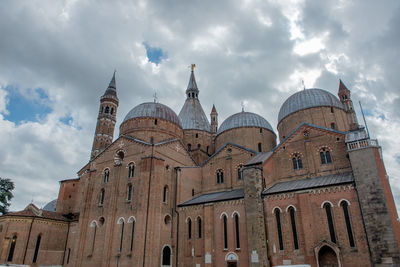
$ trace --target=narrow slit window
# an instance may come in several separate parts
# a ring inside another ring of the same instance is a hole
[[[217,184],[222,184],[224,181],[224,174],[222,170],[220,169],[219,169],[216,174],[217,178]]]
[[[240,227],[239,222],[239,218],[238,214],[236,214],[234,215],[235,229],[236,244],[236,248],[239,249],[240,249],[240,233],[239,229]]]
[[[125,223],[122,219],[121,226],[120,240],[120,244],[119,251],[117,252],[121,253],[122,251],[123,243],[124,229],[124,225]]]
[[[104,183],[108,183],[109,181],[109,171],[107,168],[104,172]]]
[[[127,190],[127,201],[131,201],[132,197],[132,186],[133,185],[129,184]]]
[[[240,164],[237,169],[238,173],[238,180],[242,180],[243,176],[243,172],[242,171],[243,166],[244,165]]]
[[[192,237],[192,222],[190,218],[189,218],[187,223],[188,231],[188,239],[191,239]]]
[[[10,249],[8,254],[7,261],[10,262],[13,260],[14,253],[17,239],[17,236],[15,235],[12,237]]]
[[[224,249],[228,249],[228,243],[227,228],[227,218],[224,214],[223,219],[223,237],[224,245]]]
[[[105,191],[103,188],[100,193],[100,195],[99,206],[103,206],[104,203]]]
[[[41,239],[41,235],[38,235],[36,242],[34,254],[33,261],[31,262],[36,263],[37,261],[38,256],[40,245]]]
[[[135,221],[132,221],[131,236],[130,245],[130,249],[131,253],[133,251],[134,237],[135,225]]]
[[[332,213],[330,204],[328,203],[327,202],[324,206],[327,218],[328,226],[329,228],[330,238],[333,243],[336,243],[336,239],[334,226]]]
[[[289,209],[291,224],[292,231],[293,237],[294,248],[297,249],[299,249],[298,239],[296,223],[295,216],[295,211],[293,207],[290,207]]]
[[[279,244],[279,249],[282,250],[284,249],[283,243],[282,230],[281,222],[280,217],[280,210],[278,209],[276,209],[275,213],[277,228]]]
[[[346,226],[349,240],[349,243],[350,247],[355,247],[355,245],[353,233],[351,224],[350,219],[348,207],[348,203],[345,201],[344,200],[341,204],[343,211],[345,219]]]
[[[167,202],[168,194],[168,187],[166,186],[164,186],[163,193],[163,203],[166,203]]]
[[[197,222],[198,220],[198,238],[202,238],[202,221],[200,217],[199,216]]]
[[[262,143],[258,143],[258,152],[262,152]]]
[[[132,162],[130,165],[129,163],[128,172],[128,178],[132,178],[134,177],[135,167],[135,166]]]

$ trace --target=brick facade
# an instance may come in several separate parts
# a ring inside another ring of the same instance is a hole
[[[0,217],[0,263],[76,266],[203,266],[211,267],[234,266],[268,266],[303,264],[314,266],[399,266],[400,226],[378,144],[367,138],[349,139],[356,122],[349,93],[345,100],[347,110],[335,107],[321,106],[298,110],[283,118],[278,125],[280,143],[276,146],[276,135],[269,130],[251,125],[230,129],[217,135],[218,120],[215,106],[211,114],[211,130],[183,129],[175,119],[176,114],[165,106],[154,103],[146,103],[150,108],[154,106],[158,111],[151,116],[131,116],[120,125],[120,136],[111,143],[118,104],[114,79],[101,100],[91,159],[78,173],[78,178],[61,181],[56,211],[40,210],[31,203],[25,210]],[[113,114],[105,113],[105,105],[113,108]],[[110,142],[102,140],[111,134]],[[38,259],[33,264],[35,251]],[[257,151],[260,142],[262,152]],[[37,247],[38,235],[41,241]]]

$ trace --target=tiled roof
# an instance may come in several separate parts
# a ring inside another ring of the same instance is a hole
[[[66,221],[68,221],[68,219],[61,214],[62,213],[48,211],[44,210],[40,210],[39,214],[38,214],[34,212],[30,209],[23,209],[25,210],[15,212],[11,212],[4,215],[5,216],[9,216],[28,217],[34,217],[48,219]]]
[[[251,149],[229,142],[227,143],[221,147],[213,154],[200,165],[201,166],[203,166],[214,157],[227,146],[230,145],[237,148],[247,151],[251,153],[257,154],[258,152],[255,151]]]
[[[272,152],[267,152],[265,153],[260,153],[253,157],[251,160],[246,163],[246,166],[258,164],[262,163],[267,159],[274,153]]]
[[[209,203],[214,202],[224,201],[243,198],[244,197],[244,193],[243,189],[237,189],[235,190],[218,192],[206,194],[203,194],[190,200],[178,205],[180,207],[194,205]]]
[[[210,124],[207,118],[198,98],[187,98],[179,114],[179,118],[183,129],[193,129],[205,131],[210,132]]]
[[[350,183],[354,182],[354,180],[352,172],[348,172],[350,173],[337,174],[305,179],[300,180],[296,180],[278,183],[263,191],[263,195],[295,191],[299,190],[316,188],[321,187],[334,185]]]
[[[336,96],[327,91],[321,89],[314,88],[308,89],[300,91],[290,96],[283,104],[279,112],[278,119],[278,123],[284,118],[289,115],[300,110],[307,109],[307,108],[323,106],[334,107],[344,109],[343,105]]]

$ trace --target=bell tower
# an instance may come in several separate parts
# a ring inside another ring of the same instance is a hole
[[[112,143],[113,139],[114,130],[116,122],[116,117],[119,101],[117,96],[115,76],[115,70],[109,85],[104,94],[100,99],[100,104],[95,134],[92,148],[91,157],[92,160],[95,157],[105,149],[109,145]]]
[[[213,105],[212,110],[210,115],[211,119],[211,131],[214,135],[215,134],[217,133],[218,125],[218,114],[216,110],[215,105]]]
[[[350,130],[357,130],[359,127],[356,115],[350,95],[350,91],[344,84],[340,79],[340,82],[338,92],[338,96],[343,105],[344,105],[347,116],[347,118],[350,128]]]

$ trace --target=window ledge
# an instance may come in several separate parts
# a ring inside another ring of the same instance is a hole
[[[239,248],[235,248],[235,251],[241,251],[241,249]]]

